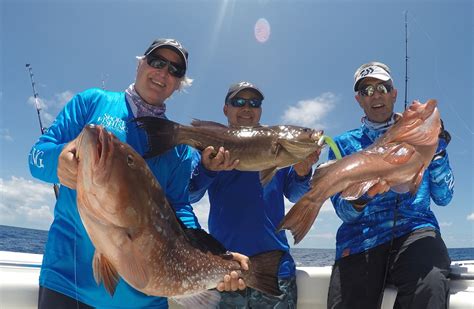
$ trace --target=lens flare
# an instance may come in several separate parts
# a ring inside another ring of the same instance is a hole
[[[257,21],[254,28],[255,37],[259,43],[264,43],[269,39],[270,35],[270,25],[268,21],[264,18],[261,18],[257,20]]]

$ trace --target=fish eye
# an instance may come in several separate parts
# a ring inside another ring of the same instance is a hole
[[[132,155],[128,155],[127,158],[127,162],[128,166],[134,166],[134,159]]]

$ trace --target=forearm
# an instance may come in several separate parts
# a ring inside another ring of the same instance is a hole
[[[450,166],[449,161],[448,155],[446,152],[443,156],[438,158],[432,161],[429,167],[430,194],[432,199],[437,205],[444,206],[448,204],[451,200],[454,192],[454,178],[452,170]]]
[[[39,141],[33,146],[29,154],[29,165],[30,171],[32,176],[46,182],[54,183],[58,183],[59,181],[57,174],[58,158],[65,144],[58,144],[51,142],[44,141],[44,137],[41,137]]]
[[[299,176],[293,168],[289,168],[285,181],[284,195],[293,203],[295,203],[305,194],[311,189],[311,170],[307,175],[303,176]]]
[[[210,171],[205,168],[201,163],[198,163],[194,169],[190,179],[189,188],[189,197],[191,203],[195,203],[199,201],[205,194],[207,190],[212,183],[216,176],[217,176],[218,172]]]
[[[361,217],[365,207],[367,203],[359,201],[354,203],[344,199],[341,197],[341,193],[338,193],[331,197],[332,203],[338,216],[343,222],[348,223],[356,221],[357,219]]]

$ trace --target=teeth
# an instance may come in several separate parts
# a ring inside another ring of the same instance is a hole
[[[151,81],[153,81],[151,82],[161,87],[162,87],[166,86],[162,83],[158,81],[156,81],[152,79]]]

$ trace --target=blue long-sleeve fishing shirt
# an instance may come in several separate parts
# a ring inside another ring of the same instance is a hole
[[[195,168],[190,181],[190,198],[192,203],[198,202],[204,195],[207,189],[210,203],[210,210],[208,222],[209,232],[229,250],[241,253],[250,256],[272,250],[281,250],[286,252],[280,261],[279,278],[288,278],[295,275],[295,263],[289,252],[289,246],[284,230],[276,233],[276,229],[285,214],[284,196],[294,203],[310,189],[310,179],[311,173],[304,177],[299,177],[291,166],[278,171],[270,182],[263,187],[260,183],[258,172],[243,172],[238,170],[215,172],[207,170],[200,162],[200,153],[194,152],[194,164]]]
[[[102,283],[98,286],[93,277],[92,264],[94,248],[85,230],[78,213],[76,201],[76,191],[61,185],[54,211],[54,220],[50,228],[39,279],[40,285],[56,291],[98,308],[167,308],[166,298],[148,296],[134,289],[121,279],[118,284],[114,296],[109,295]],[[131,106],[127,103],[124,92],[109,92],[98,89],[91,89],[78,94],[65,106],[47,132],[40,137],[29,154],[29,166],[32,175],[41,180],[53,183],[60,182],[57,175],[58,157],[65,145],[77,137],[85,125],[90,124],[100,125],[117,136],[120,140],[129,144],[141,155],[147,150],[146,134],[131,121],[134,117]],[[189,178],[191,173],[192,153],[188,146],[179,146],[158,157],[147,160],[148,165],[158,180],[168,200],[186,226],[193,228],[200,227],[189,202],[188,188]]]
[[[331,197],[336,213],[343,222],[338,230],[336,240],[336,259],[349,255],[365,251],[390,241],[393,232],[393,237],[399,237],[421,228],[430,227],[440,230],[434,214],[430,208],[430,199],[440,206],[446,206],[451,200],[453,195],[454,179],[447,152],[444,157],[433,161],[425,171],[419,189],[413,197],[410,193],[398,194],[392,191],[377,195],[370,201],[362,211],[357,211],[348,201],[341,198],[341,192]],[[370,145],[387,130],[374,130],[364,124],[359,128],[349,131],[335,138],[336,143],[343,157],[361,150]],[[334,153],[329,150],[329,160],[335,159]],[[396,214],[396,222],[394,227],[395,212]]]

